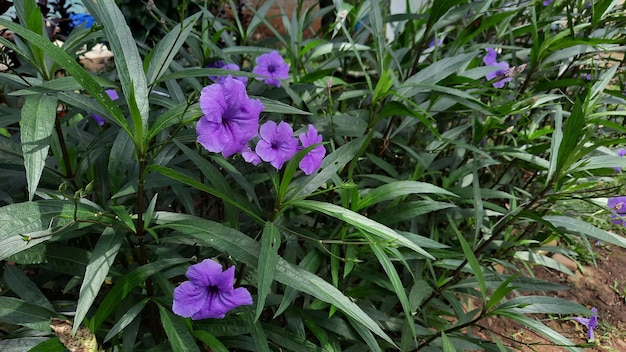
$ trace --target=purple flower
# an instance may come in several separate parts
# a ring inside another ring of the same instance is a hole
[[[434,46],[439,47],[443,44],[443,40],[439,38],[436,38],[429,42],[429,43],[428,47],[431,48],[436,47]]]
[[[615,197],[608,198],[607,206],[612,213],[611,216],[611,221],[615,224],[622,225],[626,225],[626,218],[622,215],[626,215],[626,196],[619,196]]]
[[[243,151],[247,144],[257,133],[259,116],[264,107],[262,103],[258,100],[249,99],[245,87],[241,82],[234,79],[229,74],[222,83],[209,85],[203,89],[199,100],[200,106],[204,114],[197,123],[198,142],[209,151],[217,153],[221,152],[224,157],[228,157],[235,153]]]
[[[117,100],[119,97],[118,93],[113,89],[107,89],[105,91],[109,97],[113,100]],[[101,116],[97,114],[93,114],[92,117],[96,122],[99,126],[103,126],[105,123],[105,119]]]
[[[596,328],[597,324],[597,310],[594,306],[591,310],[592,314],[590,318],[575,317],[574,320],[575,320],[588,328],[588,332],[587,336],[590,341],[594,341],[594,329]]]
[[[487,80],[491,80],[498,77],[505,76],[506,71],[510,68],[509,64],[506,62],[496,62],[497,55],[496,51],[492,48],[486,48],[487,54],[483,57],[483,61],[485,65],[496,69],[485,76]],[[506,83],[511,81],[513,77],[503,77],[503,78],[493,83],[493,87],[498,88],[503,88]]]
[[[298,140],[293,137],[293,131],[290,125],[283,121],[278,125],[273,121],[268,121],[260,127],[259,135],[260,139],[256,146],[256,152],[263,161],[268,162],[278,170],[282,168],[283,164],[291,158],[297,151]]]
[[[309,175],[315,171],[320,167],[326,151],[323,145],[318,145],[308,152],[299,163],[299,168],[307,175]],[[301,149],[317,144],[322,143],[322,137],[315,128],[314,126],[309,124],[307,132],[300,134],[299,138],[302,145]]]
[[[252,304],[253,300],[248,290],[242,287],[238,288],[234,288],[234,284],[235,266],[231,266],[228,270],[222,271],[222,266],[218,263],[210,259],[207,259],[197,264],[190,266],[186,273],[186,275],[189,280],[184,282],[174,289],[174,297],[172,311],[176,314],[183,317],[190,317],[194,320],[213,318],[225,318],[225,313],[239,306]]]
[[[544,0],[543,3],[544,6],[548,6],[553,0]]]
[[[236,64],[232,63],[226,63],[221,60],[210,64],[205,67],[210,68],[217,68],[234,71],[240,71],[240,67]],[[208,78],[214,82],[223,83],[226,77],[224,76],[209,76]],[[234,76],[233,78],[241,82],[246,86],[248,82],[248,77],[238,76]]]
[[[287,65],[282,57],[275,51],[270,52],[272,53],[263,54],[256,58],[256,65],[252,72],[259,75],[258,80],[263,80],[268,85],[280,87],[281,83],[280,80],[286,80],[289,76],[289,65]]]
[[[257,153],[249,147],[246,147],[241,153],[245,161],[252,164],[256,166],[261,163],[261,160]]]

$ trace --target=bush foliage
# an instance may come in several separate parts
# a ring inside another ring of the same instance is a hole
[[[272,2],[234,12],[234,19],[226,20],[197,0],[190,9],[200,8],[179,23],[163,16],[159,27],[167,33],[155,42],[131,31],[122,12],[112,0],[83,0],[96,24],[74,28],[61,46],[52,42],[40,9],[33,0],[15,1],[18,23],[0,19],[0,25],[12,32],[14,40],[0,39],[20,60],[0,74],[0,205],[0,258],[3,262],[0,299],[0,350],[63,351],[74,343],[94,351],[202,351],[404,351],[507,350],[508,340],[494,334],[488,341],[473,334],[486,317],[499,316],[518,322],[572,352],[583,348],[544,324],[546,317],[590,316],[590,308],[550,296],[565,287],[535,279],[530,268],[540,266],[572,274],[549,255],[557,252],[573,258],[597,240],[626,247],[618,226],[609,221],[620,209],[606,207],[607,198],[620,194],[626,160],[616,153],[625,140],[623,78],[624,9],[614,1],[497,1],[436,0],[408,13],[391,14],[385,1],[342,2],[280,16],[286,33],[275,30],[265,14]],[[252,166],[238,153],[226,158],[197,144],[196,123],[207,114],[199,102],[203,88],[215,84],[209,76],[247,77],[246,93],[264,105],[259,122],[287,123],[297,137],[312,126],[321,133],[326,155],[319,169],[307,176],[297,166],[317,144],[303,146],[278,170],[267,162]],[[224,319],[189,319],[172,313],[172,301],[190,266],[208,259],[236,269],[229,285],[246,289],[254,300],[227,313]],[[276,49],[289,66],[289,75],[278,87],[267,85],[254,74],[255,59]],[[114,54],[115,67],[93,74],[79,64],[82,47],[104,42]],[[213,67],[219,60],[239,65],[240,72]],[[273,35],[255,40],[254,32],[265,25]],[[102,127],[91,117],[96,114],[105,121]],[[165,15],[156,7],[150,7],[156,17]],[[119,93],[114,101],[107,90]]]

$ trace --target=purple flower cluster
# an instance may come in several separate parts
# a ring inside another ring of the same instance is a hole
[[[236,153],[241,153],[245,161],[257,165],[263,161],[268,163],[278,170],[300,150],[313,146],[303,158],[298,166],[308,176],[320,167],[326,149],[321,145],[322,137],[312,125],[308,126],[307,132],[299,135],[300,145],[297,138],[293,136],[293,130],[289,123],[269,121],[259,127],[259,117],[264,108],[260,100],[250,99],[246,92],[246,81],[229,76],[223,77],[210,77],[215,83],[204,88],[201,93],[199,103],[203,114],[196,127],[198,137],[197,141],[207,150],[228,157]],[[280,80],[288,77],[289,67],[278,53],[274,52],[262,55],[257,60],[257,67],[253,70],[269,85],[280,86]],[[240,69],[237,65],[218,62],[211,66],[235,71]],[[255,137],[259,137],[254,150],[249,144]]]
[[[492,48],[486,48],[487,54],[483,57],[483,61],[486,66],[491,66],[494,70],[486,75],[486,79],[490,80],[494,79],[498,77],[503,77],[497,81],[493,83],[493,87],[498,88],[503,88],[506,83],[511,81],[513,77],[506,77],[505,73],[510,67],[508,63],[504,61],[500,62],[496,62],[497,55],[496,51]]]
[[[611,216],[611,220],[614,224],[621,225],[626,225],[626,196],[618,196],[616,197],[612,197],[608,199],[607,206],[612,213]]]
[[[620,157],[624,157],[626,154],[626,149],[618,149],[617,154]],[[622,171],[621,167],[618,166],[614,168],[614,170],[619,173],[623,172]]]
[[[190,280],[184,282],[174,289],[174,297],[172,311],[176,314],[183,317],[189,317],[195,320],[211,318],[224,318],[227,312],[237,307],[244,305],[249,305],[253,303],[252,296],[246,288],[234,288],[234,283],[235,267],[233,266],[224,271],[219,263],[209,259],[205,260],[197,264],[190,266],[186,273],[186,277]]]
[[[590,318],[576,317],[573,319],[575,320],[588,328],[588,332],[587,336],[589,341],[593,341],[594,339],[594,330],[597,326],[598,321],[597,316],[598,311],[594,306],[591,310],[592,314]]]

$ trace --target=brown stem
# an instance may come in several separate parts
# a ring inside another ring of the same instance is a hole
[[[78,189],[71,166],[69,155],[62,130],[60,120],[62,112],[57,112],[57,118],[55,121],[55,129],[59,142],[61,149],[64,164],[66,173],[65,175],[68,180],[71,184],[75,191]]]

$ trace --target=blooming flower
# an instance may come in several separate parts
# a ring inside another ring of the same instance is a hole
[[[510,68],[509,64],[506,62],[497,62],[496,59],[497,55],[496,51],[492,48],[486,48],[487,54],[483,57],[483,61],[485,65],[489,66],[494,68],[495,70],[486,75],[486,79],[491,80],[498,77],[504,76],[506,71]],[[498,88],[503,88],[506,83],[511,81],[513,77],[503,77],[503,78],[493,83],[493,87]]]
[[[222,60],[207,65],[207,68],[217,68],[234,71],[240,71],[240,67],[236,64],[232,63],[226,63]],[[226,77],[222,76],[219,77],[215,76],[209,76],[208,78],[214,82],[223,83]],[[241,82],[246,86],[248,82],[248,77],[238,76],[234,76],[233,78]]]
[[[594,306],[591,310],[592,314],[590,318],[575,317],[574,320],[575,320],[588,328],[588,332],[587,336],[590,341],[594,341],[594,329],[596,328],[597,324],[597,310]]]
[[[615,197],[608,198],[607,206],[612,212],[611,217],[611,221],[616,224],[621,225],[626,225],[626,218],[622,215],[626,215],[626,196],[619,196]]]
[[[203,89],[199,100],[200,106],[204,114],[197,123],[198,142],[209,151],[217,153],[221,152],[224,157],[243,151],[249,141],[257,134],[259,116],[264,107],[260,100],[249,99],[243,83],[234,79],[229,75],[220,83],[210,85]]]
[[[299,163],[299,168],[307,175],[309,175],[315,171],[320,167],[326,151],[323,145],[318,145],[308,152]],[[300,134],[299,138],[302,145],[301,150],[312,145],[317,144],[322,142],[322,136],[317,131],[314,126],[309,124],[307,132]]]
[[[85,28],[91,28],[94,24],[94,17],[88,14],[70,14],[69,17],[72,21],[70,25],[73,28],[79,27],[84,24]]]
[[[620,157],[622,157],[626,155],[626,149],[618,149],[617,154]],[[620,173],[622,172],[621,167],[616,167],[614,168],[616,172]]]
[[[293,131],[290,125],[283,121],[278,125],[273,121],[268,121],[260,127],[259,135],[260,139],[256,146],[256,152],[262,160],[268,162],[277,169],[282,168],[283,164],[291,158],[297,151],[298,140],[293,137]]]
[[[175,314],[185,317],[190,317],[195,320],[210,318],[225,318],[225,313],[239,306],[253,304],[252,298],[248,290],[242,287],[238,288],[234,288],[234,281],[235,267],[233,266],[222,272],[222,266],[218,263],[210,259],[206,259],[198,264],[190,266],[186,273],[186,275],[189,280],[184,282],[175,288],[172,310]]]
[[[116,90],[112,89],[107,89],[105,91],[109,97],[113,100],[118,100],[119,96]],[[92,117],[96,122],[99,126],[103,126],[105,123],[105,119],[101,116],[97,114],[93,114]]]
[[[257,153],[249,147],[246,147],[241,153],[245,161],[252,164],[256,166],[261,163],[261,160]]]
[[[280,87],[281,83],[280,81],[289,78],[289,65],[285,63],[284,59],[275,51],[273,51],[267,54],[263,54],[256,58],[256,65],[252,72],[259,75],[258,80],[263,80],[268,85]]]

